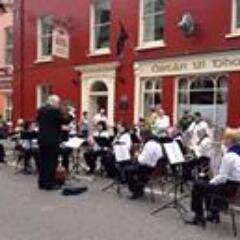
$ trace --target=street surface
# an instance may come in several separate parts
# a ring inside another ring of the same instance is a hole
[[[82,181],[78,184],[84,185],[88,185],[89,191],[79,196],[67,197],[62,196],[60,191],[52,192],[38,191],[36,181],[36,176],[26,176],[19,174],[17,176],[12,168],[1,165],[0,172],[0,240],[208,240],[233,239],[232,234],[230,220],[230,216],[225,216],[220,226],[218,225],[209,224],[206,230],[193,226],[186,226],[181,220],[178,214],[173,209],[169,209],[151,217],[150,212],[160,204],[160,199],[157,199],[156,203],[151,203],[149,197],[136,201],[129,201],[125,195],[120,199],[112,189],[102,194],[101,189],[109,181],[105,179],[98,179],[94,182]]]

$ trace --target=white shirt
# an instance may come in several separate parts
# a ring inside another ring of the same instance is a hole
[[[163,153],[161,145],[155,141],[151,140],[150,139],[145,145],[141,153],[138,158],[138,162],[142,165],[148,166],[153,168],[156,167],[158,161],[162,156],[163,158]]]
[[[130,152],[132,144],[131,137],[129,133],[125,133],[121,135],[118,135],[115,139],[113,143],[113,148],[116,160],[116,162],[120,162],[124,161],[129,160],[131,159],[131,155]]]
[[[96,124],[100,122],[105,122],[107,125],[108,120],[106,116],[107,115],[103,115],[99,113],[98,113],[94,116],[93,120],[94,124]]]
[[[208,135],[211,136],[211,132],[207,123],[208,122],[206,122],[202,120],[198,123],[197,123],[194,121],[189,127],[187,131],[187,132],[191,134],[191,144],[194,146],[198,144],[199,140],[200,140],[198,136],[198,132],[204,129],[205,129]]]
[[[197,157],[207,157],[211,158],[212,154],[212,148],[213,148],[212,144],[213,144],[211,139],[210,137],[206,137],[202,139],[197,145],[193,146],[193,150],[195,153]]]
[[[214,177],[210,182],[212,184],[218,185],[217,184],[225,183],[229,180],[231,181],[235,181],[240,182],[240,156],[235,153],[231,152],[227,152],[223,157],[220,168],[219,173],[219,174]]]

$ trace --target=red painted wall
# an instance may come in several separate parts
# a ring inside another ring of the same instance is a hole
[[[138,60],[151,59],[157,59],[169,56],[189,55],[194,53],[208,53],[233,49],[239,49],[240,45],[240,38],[229,39],[225,38],[226,34],[230,33],[231,25],[231,0],[212,0],[207,2],[200,0],[166,0],[166,14],[165,18],[166,28],[165,35],[166,47],[147,50],[135,51],[138,44],[139,14],[139,0],[111,0],[111,44],[112,54],[108,55],[91,57],[89,55],[89,8],[90,0],[69,0],[65,1],[53,0],[49,1],[45,0],[40,1],[36,0],[15,0],[16,9],[20,8],[20,2],[24,3],[25,12],[23,17],[24,29],[21,26],[19,11],[15,13],[15,51],[14,90],[14,118],[16,119],[22,115],[25,119],[34,117],[36,107],[35,98],[35,86],[43,82],[50,82],[53,86],[53,91],[63,97],[71,98],[79,106],[80,92],[80,87],[75,86],[71,80],[78,78],[73,69],[74,65],[116,61],[115,54],[115,46],[119,30],[119,21],[123,23],[129,35],[129,39],[126,46],[120,69],[118,71],[116,93],[117,100],[115,104],[115,120],[122,118],[128,121],[133,121],[134,78],[133,63]],[[46,13],[52,14],[58,18],[72,17],[71,44],[71,57],[69,61],[56,59],[53,63],[35,64],[36,54],[36,21],[38,17]],[[239,104],[234,100],[237,95],[238,83],[239,74],[230,74],[229,85],[229,122],[232,124],[238,124],[238,115],[240,110],[236,111],[232,109],[240,109]],[[197,33],[194,37],[187,39],[183,37],[177,26],[182,14],[186,12],[190,12],[197,23]],[[174,89],[172,78],[165,78],[163,86],[164,90],[163,97],[164,100],[163,105],[168,113],[173,113]],[[127,94],[129,98],[129,108],[125,114],[119,110],[119,99],[122,94]],[[21,46],[21,37],[24,42],[24,46]],[[20,74],[24,68],[24,74]],[[23,54],[21,59],[21,49]]]

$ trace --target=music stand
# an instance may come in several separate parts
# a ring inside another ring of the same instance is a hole
[[[183,163],[185,162],[185,159],[181,150],[178,143],[175,141],[173,141],[168,143],[164,143],[163,146],[167,156],[167,158],[171,166],[173,173],[174,180],[173,185],[174,191],[174,195],[172,200],[164,204],[152,212],[151,215],[154,215],[163,210],[167,208],[171,208],[176,209],[180,214],[182,218],[183,216],[183,212],[186,213],[187,211],[185,207],[180,203],[178,196],[178,190],[182,183],[181,168]]]
[[[85,142],[86,140],[81,138],[75,137],[71,138],[64,144],[64,147],[68,147],[68,148],[72,149],[73,153],[73,165],[71,171],[71,176],[75,177],[80,174],[80,168],[82,168],[81,164],[80,163],[81,159],[80,156],[80,151],[82,146]]]

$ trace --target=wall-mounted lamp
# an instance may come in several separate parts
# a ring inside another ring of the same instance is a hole
[[[190,13],[187,13],[183,14],[183,15],[180,21],[180,23],[179,21],[177,25],[181,30],[182,32],[185,37],[190,37],[195,34],[196,28],[196,24],[191,14]]]

